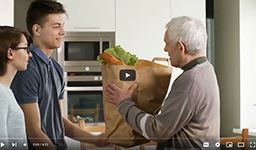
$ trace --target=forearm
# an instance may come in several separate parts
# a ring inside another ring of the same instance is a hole
[[[183,93],[182,94],[176,93],[174,95],[170,94],[165,101],[165,103],[161,109],[161,113],[154,116],[144,112],[136,107],[134,102],[129,99],[123,100],[119,105],[118,111],[129,125],[136,131],[141,134],[146,138],[153,141],[160,143],[170,138],[175,134],[189,122],[193,115],[193,109],[191,108],[191,104],[189,100],[187,95]]]
[[[29,140],[33,143],[37,143],[42,144],[44,143],[49,145],[47,147],[43,146],[36,146],[34,147],[38,150],[46,150],[44,149],[54,150],[56,149],[54,145],[51,141],[41,130],[42,129],[28,130],[27,128],[27,132]]]
[[[77,126],[67,119],[68,118],[63,117],[63,121],[65,129],[65,135],[73,139],[83,142],[87,143],[96,144],[97,140],[97,138],[93,135],[92,134],[87,132],[84,130],[83,130]]]
[[[131,101],[131,99],[126,99],[119,103],[119,107],[118,110],[119,112],[125,120],[129,126],[130,126],[137,132],[141,134],[142,134],[141,126],[140,124],[141,120],[146,114],[146,113],[140,110],[136,107],[134,102]]]
[[[130,126],[136,131],[142,135],[146,138],[152,141],[154,141],[160,143],[170,138],[172,133],[174,133],[175,132],[171,132],[170,133],[171,129],[166,127],[170,125],[168,123],[164,123],[161,121],[160,121],[159,117],[154,116],[144,112],[136,107],[134,103],[130,99],[126,99],[119,104],[119,108],[118,110],[129,126]],[[167,119],[169,118],[165,118],[165,120]],[[172,121],[168,121],[169,123]]]
[[[119,112],[125,120],[129,126],[142,135],[146,138],[153,141],[158,142],[162,142],[169,138],[169,134],[165,134],[165,125],[160,122],[156,118],[156,117],[144,112],[137,108],[133,102],[129,99],[123,101],[119,105]]]

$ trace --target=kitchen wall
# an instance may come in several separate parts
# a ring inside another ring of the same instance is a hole
[[[256,106],[253,106],[253,104],[256,104],[256,97],[255,93],[256,85],[256,80],[255,76],[256,74],[255,61],[256,51],[254,50],[256,37],[256,31],[255,27],[256,21],[256,1],[254,0],[240,0],[240,35],[240,109],[241,107],[240,115],[242,116],[240,120],[240,123],[242,127],[248,127],[256,129]],[[251,115],[255,117],[253,118],[249,117],[245,117],[249,114],[253,114]]]
[[[214,3],[215,33],[215,67],[221,93],[221,102],[220,106],[221,112],[221,136],[233,136],[233,128],[248,127],[255,127],[256,122],[254,117],[256,112],[252,105],[256,98],[255,95],[255,86],[256,82],[255,78],[256,70],[254,66],[254,58],[256,53],[253,49],[256,37],[256,31],[253,26],[256,22],[256,1],[252,0],[242,1],[244,0],[215,0]],[[252,117],[248,117],[248,115],[252,115]]]
[[[171,13],[171,18],[176,16],[187,15],[193,17],[195,17],[201,20],[204,24],[205,26],[206,20],[206,7],[205,0],[199,0],[191,2],[192,1],[186,0],[178,0],[180,1],[175,0],[171,0],[171,9],[170,15]]]
[[[27,31],[26,23],[25,21],[27,9],[28,9],[29,5],[33,0],[14,0],[14,26],[20,28],[22,30]]]
[[[14,24],[14,6],[13,8],[14,4],[14,0],[0,0],[0,8],[1,12],[0,17],[0,25],[8,25],[13,26]]]
[[[214,3],[215,32],[215,68],[218,80],[220,91],[221,101],[220,105],[221,113],[221,136],[231,136],[233,128],[240,127],[240,87],[240,78],[239,49],[240,45],[239,38],[239,0],[215,0]]]

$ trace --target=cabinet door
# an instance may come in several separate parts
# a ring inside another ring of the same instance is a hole
[[[76,9],[76,5],[75,7],[76,2],[74,2],[79,0],[58,0],[59,2],[63,4],[65,9],[66,9],[67,13],[67,14],[68,15],[64,16],[65,25],[64,23],[64,29],[67,31],[71,31],[75,29],[73,29],[75,25],[76,23],[77,25],[77,19],[78,21],[77,17],[79,13],[78,9]]]
[[[65,28],[67,31],[115,31],[115,0],[64,0],[60,0],[60,2],[66,6],[66,8],[68,15],[68,19],[66,23]]]
[[[14,24],[14,0],[0,0],[0,9],[2,12],[0,16],[0,25],[6,25],[13,26]]]
[[[163,0],[159,1],[153,0],[117,0],[116,3],[116,45],[120,45],[126,50],[132,53],[132,54],[136,54],[139,58],[152,60],[155,57],[167,57],[168,55],[163,50],[165,45],[163,41],[165,29],[165,25],[170,19],[171,14],[170,13],[170,0]]]

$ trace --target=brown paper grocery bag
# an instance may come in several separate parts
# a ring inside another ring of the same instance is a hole
[[[172,68],[164,65],[154,63],[155,60],[162,60],[167,61],[167,58],[154,58],[152,62],[145,60],[139,60],[138,65],[136,66],[108,65],[110,64],[102,65],[102,76],[103,90],[104,90],[107,85],[112,82],[122,89],[127,90],[134,84],[139,85],[134,93],[132,99],[138,108],[150,114],[154,115],[158,113],[160,109],[164,99],[167,93],[169,85],[172,72]],[[118,106],[116,106],[103,100],[104,116],[105,119],[107,142],[116,145],[126,148],[143,144],[150,141],[146,139],[141,135],[135,131],[129,126],[118,112]],[[136,71],[136,81],[121,81],[119,77],[119,72],[123,69],[131,69]],[[105,99],[105,93],[103,92],[103,99]]]

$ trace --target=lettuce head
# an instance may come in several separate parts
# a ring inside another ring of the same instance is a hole
[[[135,56],[137,55],[129,54],[131,53],[125,51],[120,45],[116,45],[118,46],[111,47],[105,50],[105,51],[103,52],[110,53],[116,57],[116,58],[120,60],[124,63],[129,66],[136,66],[139,59],[137,59],[139,58]],[[107,63],[98,56],[97,59],[100,63],[105,64]]]

